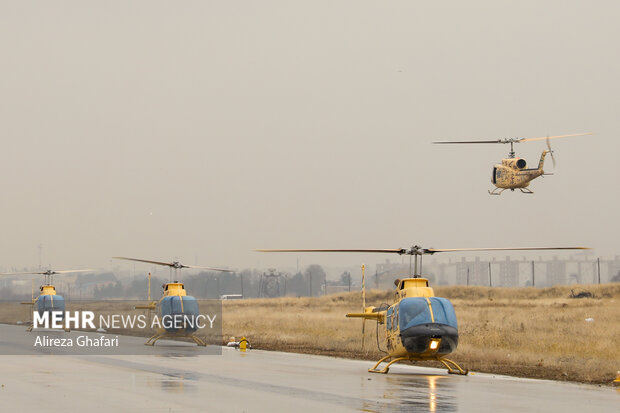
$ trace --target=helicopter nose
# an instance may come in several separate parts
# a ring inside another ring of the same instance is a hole
[[[448,354],[456,350],[458,343],[458,330],[452,326],[435,323],[427,323],[410,327],[400,332],[402,343],[408,352],[415,353],[424,353],[430,351],[439,354]]]

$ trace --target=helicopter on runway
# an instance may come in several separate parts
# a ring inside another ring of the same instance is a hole
[[[385,337],[387,348],[386,356],[382,358],[368,371],[372,373],[388,373],[390,365],[400,361],[434,360],[443,364],[450,374],[468,375],[468,371],[446,357],[457,349],[458,341],[458,329],[455,311],[449,300],[441,297],[436,297],[427,279],[421,277],[422,256],[443,252],[535,250],[570,250],[589,249],[584,247],[532,247],[510,248],[470,248],[448,249],[424,248],[416,245],[410,248],[390,249],[300,249],[256,250],[260,252],[308,252],[339,253],[346,252],[369,253],[390,253],[410,256],[410,276],[403,279],[397,279],[394,303],[377,307],[365,305],[365,267],[362,266],[362,313],[348,313],[345,317],[362,318],[362,339],[366,320],[375,320],[378,324],[385,325]],[[415,260],[413,270],[411,266],[411,256]],[[381,369],[377,368],[384,362],[388,363]]]
[[[64,317],[65,311],[65,300],[63,296],[57,294],[55,286],[53,284],[53,275],[62,274],[86,272],[95,271],[91,269],[85,269],[83,270],[65,270],[57,271],[49,270],[42,272],[27,272],[1,273],[0,275],[44,275],[44,283],[39,287],[40,293],[35,299],[34,296],[34,287],[31,298],[31,301],[21,303],[23,304],[32,306],[32,310],[36,310],[41,315],[47,312],[50,313],[50,319],[53,312],[59,313],[61,321]],[[27,330],[30,332],[33,328],[32,323]],[[32,315],[32,311],[29,313]],[[67,328],[65,331],[69,331]]]
[[[161,320],[165,315],[175,320],[179,319],[185,327],[176,329],[176,321],[173,325],[160,327],[157,332],[144,344],[154,346],[155,342],[163,338],[191,338],[198,346],[206,346],[206,342],[194,334],[198,326],[194,323],[185,323],[186,317],[195,320],[199,315],[199,308],[197,300],[192,296],[187,295],[184,284],[178,281],[180,270],[184,268],[199,269],[205,269],[213,271],[228,272],[234,272],[233,270],[209,267],[184,265],[177,261],[169,262],[164,262],[123,257],[111,257],[116,259],[140,262],[170,267],[170,282],[162,284],[162,296],[158,302],[151,301],[150,294],[150,275],[149,273],[148,294],[148,304],[144,306],[136,306],[135,309],[145,309],[151,311],[156,310]],[[174,278],[171,274],[174,268]]]
[[[501,164],[494,164],[491,181],[495,187],[492,191],[488,191],[490,195],[500,195],[504,190],[509,189],[513,191],[518,188],[522,193],[534,194],[528,187],[531,181],[540,176],[549,175],[553,175],[544,172],[543,168],[545,156],[550,153],[555,168],[555,160],[550,144],[550,139],[589,135],[593,133],[580,133],[575,134],[530,138],[511,138],[491,140],[459,141],[435,141],[434,144],[472,144],[491,143],[510,144],[510,151],[507,158],[501,160]],[[538,141],[541,140],[546,140],[548,150],[543,150],[537,168],[526,168],[527,164],[525,159],[515,157],[514,144],[522,142]]]

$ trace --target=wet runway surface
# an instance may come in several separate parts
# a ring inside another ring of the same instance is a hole
[[[371,362],[255,350],[244,353],[225,347],[221,355],[204,355],[205,349],[183,343],[161,341],[152,350],[154,354],[129,356],[47,355],[33,349],[31,355],[0,356],[0,405],[3,411],[87,411],[91,412],[128,411],[168,412],[201,411],[218,412],[313,411],[409,412],[413,411],[460,412],[486,411],[491,412],[582,412],[586,411],[615,412],[620,409],[620,394],[614,388],[571,384],[479,374],[464,377],[448,375],[444,370],[394,365],[387,375],[366,373]],[[24,327],[0,325],[0,345],[31,346],[33,341],[25,335]],[[144,339],[128,337],[126,343],[143,347]]]

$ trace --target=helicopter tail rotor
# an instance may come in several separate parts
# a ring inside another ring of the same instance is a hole
[[[553,150],[552,151],[550,143],[550,139],[551,138],[547,137],[546,142],[549,153],[551,156],[554,169],[556,166],[556,162]]]

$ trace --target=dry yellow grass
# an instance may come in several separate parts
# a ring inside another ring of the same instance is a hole
[[[519,376],[591,383],[609,384],[620,367],[620,283],[598,286],[584,286],[598,298],[588,299],[569,299],[571,288],[582,288],[565,286],[540,289],[528,288],[436,287],[435,295],[450,298],[457,312],[460,337],[458,349],[451,357],[469,370]],[[375,360],[383,355],[377,348],[375,335],[376,323],[367,321],[365,347],[361,347],[361,320],[346,319],[344,313],[361,310],[361,298],[359,292],[336,294],[322,297],[233,300],[223,302],[223,338],[246,336],[255,348]],[[0,322],[13,322],[17,319],[25,319],[28,309],[11,303],[0,303]],[[132,311],[133,303],[89,302],[88,309],[105,312]],[[373,291],[367,293],[367,305],[377,305],[392,302],[393,291]],[[127,330],[122,334],[143,335],[148,332]],[[76,310],[81,304],[68,304],[68,309]],[[382,325],[378,335],[382,337]]]
[[[451,299],[455,307],[459,323],[460,337],[459,347],[452,358],[471,370],[520,376],[592,383],[610,383],[620,366],[620,325],[617,320],[620,313],[620,285],[612,284],[600,286],[585,286],[599,298],[589,299],[568,299],[571,287],[555,287],[544,289],[524,288],[436,287],[436,294]],[[247,336],[255,347],[277,350],[331,355],[374,360],[381,356],[375,340],[376,322],[366,322],[366,347],[361,348],[361,321],[346,319],[344,313],[361,309],[360,293],[350,293],[311,298],[256,299],[224,302],[224,336]],[[392,292],[371,291],[368,295],[367,304],[377,305],[383,302],[391,302]],[[585,318],[594,318],[588,323]]]

